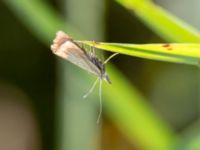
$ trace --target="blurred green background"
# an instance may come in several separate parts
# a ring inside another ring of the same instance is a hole
[[[152,12],[143,13],[139,10],[140,6],[146,8],[149,0],[124,0],[124,3],[132,2],[139,8],[133,13],[120,2],[112,0],[4,0],[0,2],[0,41],[1,45],[0,64],[0,149],[9,150],[84,150],[175,150],[199,150],[200,146],[199,101],[199,70],[193,66],[161,62],[122,55],[116,56],[108,66],[108,72],[113,83],[112,85],[103,84],[103,113],[101,123],[96,125],[99,109],[98,87],[85,101],[81,98],[91,86],[95,78],[84,71],[66,61],[54,56],[50,50],[50,46],[57,30],[63,30],[75,39],[82,40],[90,40],[120,43],[150,43],[183,42],[187,43],[195,40],[184,41],[181,33],[168,30],[166,34],[151,26],[157,26],[148,17]],[[198,29],[200,25],[199,13],[200,1],[196,0],[155,0],[154,3]],[[165,22],[160,24],[158,19],[158,26],[166,26]],[[111,53],[104,53],[106,59]],[[145,21],[145,17],[149,19],[149,23]],[[170,39],[167,34],[175,38]]]

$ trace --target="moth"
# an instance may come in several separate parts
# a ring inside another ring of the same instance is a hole
[[[99,79],[100,83],[99,93],[100,99],[100,107],[102,107],[101,100],[102,80],[104,80],[111,84],[111,81],[107,73],[106,74],[105,64],[113,57],[119,53],[115,53],[103,62],[96,57],[94,53],[90,52],[88,52],[76,42],[69,36],[65,33],[62,31],[58,31],[54,40],[53,39],[53,44],[51,45],[51,49],[54,54],[69,61],[70,62],[81,68],[98,77],[96,81],[94,83],[92,87],[83,97],[85,98],[92,92],[98,81]],[[98,119],[98,121],[101,115],[102,108],[100,108],[100,111]]]

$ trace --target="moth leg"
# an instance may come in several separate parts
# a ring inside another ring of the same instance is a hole
[[[92,52],[94,55],[95,57],[95,41],[93,40]]]
[[[95,49],[95,42],[94,40],[92,46],[90,46],[90,52],[89,53],[90,57],[94,58],[96,56]]]
[[[80,46],[82,49],[85,49],[84,44],[82,42]]]
[[[99,106],[100,104],[99,109],[99,114],[97,120],[97,124],[100,122],[102,113],[102,81],[100,78],[99,91]]]
[[[120,53],[115,53],[111,55],[102,63],[105,64],[109,61],[115,56],[119,54]]]
[[[94,89],[99,80],[99,78],[97,78],[95,82],[94,82],[92,86],[88,91],[83,97],[84,99],[88,97],[88,95],[90,95]]]

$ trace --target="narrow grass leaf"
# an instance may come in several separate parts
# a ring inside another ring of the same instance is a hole
[[[184,42],[199,43],[200,41],[200,35],[199,31],[183,21],[179,19],[173,15],[162,8],[153,3],[152,1],[148,0],[115,0],[118,2],[123,6],[130,10],[134,14],[140,19],[150,28],[160,36],[169,42]]]
[[[110,43],[104,43],[96,42],[95,45],[93,41],[79,41],[79,42],[90,46],[94,46],[96,48],[105,50],[109,51],[138,57],[143,58],[168,62],[179,63],[193,65],[199,65],[200,61],[200,44],[180,44],[176,43],[166,44],[130,44]]]

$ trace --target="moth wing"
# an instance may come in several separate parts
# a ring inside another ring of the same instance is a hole
[[[69,40],[67,41],[66,41],[61,45],[60,46],[56,51],[54,51],[55,54],[67,60],[83,69],[97,76],[101,76],[101,72],[97,66],[91,62],[86,52],[73,42],[74,41]]]

